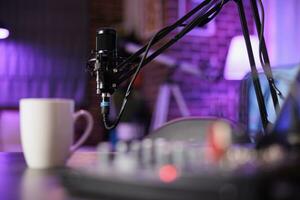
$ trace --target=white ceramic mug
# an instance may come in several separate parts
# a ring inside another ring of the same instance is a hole
[[[84,110],[74,113],[75,104],[73,100],[69,99],[32,98],[30,99],[21,99],[20,104],[20,119],[21,141],[24,154],[27,165],[31,168],[40,168],[38,169],[63,166],[66,161],[73,152],[80,147],[90,134],[93,126],[93,119],[90,113]],[[81,138],[73,146],[74,128],[74,122],[82,115],[87,121],[87,126]]]

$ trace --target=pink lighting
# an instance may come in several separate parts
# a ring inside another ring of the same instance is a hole
[[[9,35],[9,31],[8,30],[4,28],[0,28],[0,39],[4,39],[8,37]]]

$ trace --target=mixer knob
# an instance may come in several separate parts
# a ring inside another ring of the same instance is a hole
[[[116,145],[116,153],[124,154],[127,153],[128,149],[128,147],[127,143],[123,141],[119,141]]]
[[[171,152],[171,156],[172,164],[174,164],[176,168],[180,171],[182,171],[184,168],[186,163],[185,158],[186,160],[185,153],[185,144],[182,142],[173,142],[171,148],[172,148]]]
[[[145,139],[142,141],[141,148],[141,159],[142,165],[146,168],[147,168],[151,167],[152,163],[153,153],[153,143],[151,139]]]
[[[110,157],[111,149],[111,145],[107,142],[104,142],[100,143],[97,147],[97,155],[98,165],[102,167],[100,168],[103,169],[107,168],[110,163]]]
[[[170,146],[170,142],[169,142],[162,138],[159,138],[154,141],[154,157],[155,165],[158,167],[160,167],[167,164],[170,164],[170,150],[171,150]]]
[[[141,142],[140,142],[136,140],[135,140],[133,141],[132,141],[129,147],[129,154],[134,158],[138,160],[139,160],[141,148]]]
[[[129,152],[128,151],[129,147],[127,143],[122,141],[121,141],[116,144],[116,152],[115,157],[113,163],[114,168],[119,172],[129,174],[136,172],[136,170],[138,167],[138,160]]]

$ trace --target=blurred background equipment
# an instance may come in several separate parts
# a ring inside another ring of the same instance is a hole
[[[190,115],[190,113],[185,101],[184,98],[183,94],[178,84],[175,80],[172,80],[173,71],[167,77],[164,83],[160,86],[158,95],[155,107],[154,114],[152,119],[151,130],[154,130],[162,126],[167,121],[167,117],[169,113],[169,107],[172,96],[174,97],[180,112],[181,117],[186,117]],[[177,67],[175,66],[173,70],[175,71]]]
[[[252,79],[250,74],[247,74],[243,80],[241,85],[242,91],[242,95],[241,99],[243,99],[244,104],[242,105],[246,108],[243,112],[242,116],[245,116],[240,120],[244,122],[243,123],[247,124],[246,131],[253,140],[254,141],[262,127],[259,116],[259,112],[257,109],[257,104],[254,98],[254,93],[253,84],[251,80]],[[273,67],[272,72],[273,70],[274,79],[277,86],[281,93],[279,100],[279,104],[282,106],[288,95],[295,80],[300,68],[298,64],[282,67]],[[271,101],[266,78],[263,73],[260,72],[259,75],[261,81],[264,97],[266,103],[268,114],[268,118],[272,124],[276,122],[277,116]]]
[[[180,112],[180,117],[186,117],[190,115],[190,112],[187,106],[182,92],[177,81],[173,80],[173,76],[176,72],[177,68],[178,69],[186,73],[200,78],[201,74],[197,66],[187,62],[180,62],[173,58],[162,53],[153,61],[158,62],[167,66],[170,68],[166,78],[160,86],[159,89],[151,122],[150,130],[154,130],[158,128],[167,122],[167,118],[169,113],[169,108],[172,96],[174,97]],[[129,43],[125,45],[126,50],[132,53],[138,51],[141,47],[133,43]],[[150,50],[150,54],[154,52]]]

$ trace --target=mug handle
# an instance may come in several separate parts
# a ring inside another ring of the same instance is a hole
[[[87,123],[87,126],[84,132],[81,137],[75,144],[71,146],[70,150],[70,154],[74,153],[79,147],[83,144],[90,134],[92,130],[94,122],[93,119],[92,115],[87,111],[85,110],[80,110],[76,112],[73,117],[74,119],[74,124],[78,118],[82,116],[86,119]]]

